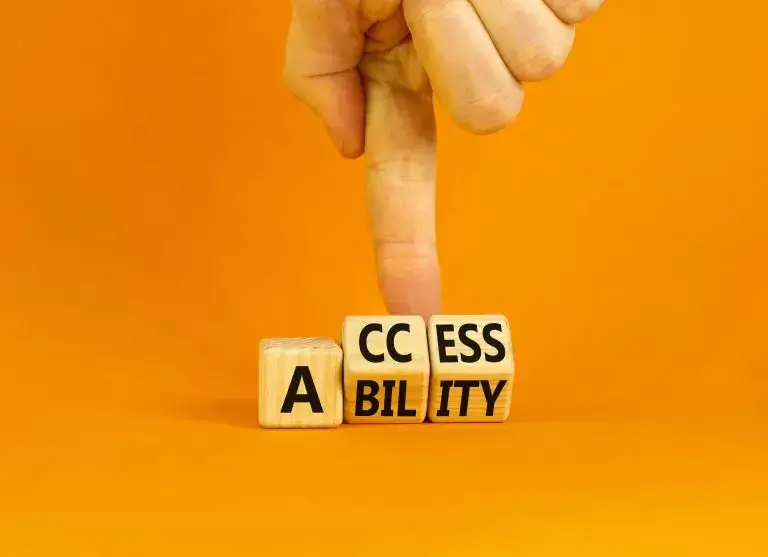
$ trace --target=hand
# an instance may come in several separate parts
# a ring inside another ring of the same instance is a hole
[[[284,76],[288,87],[322,119],[341,154],[352,159],[366,153],[368,203],[376,250],[379,282],[388,311],[394,314],[420,314],[426,318],[441,311],[441,281],[435,245],[435,211],[436,137],[432,96],[436,96],[459,126],[480,135],[502,129],[517,116],[523,101],[522,82],[542,80],[552,75],[565,62],[574,41],[574,25],[593,14],[605,0],[367,0],[293,0],[293,16],[288,35]]]

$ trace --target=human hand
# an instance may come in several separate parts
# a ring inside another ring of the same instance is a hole
[[[456,123],[472,133],[485,134],[500,130],[515,118],[523,103],[523,82],[540,81],[552,75],[565,62],[574,40],[574,25],[595,13],[605,0],[376,0],[292,0],[293,14],[287,41],[284,77],[289,88],[321,118],[342,156],[353,158],[366,154],[368,206],[375,243],[379,283],[388,311],[394,314],[419,314],[425,318],[441,312],[441,280],[435,244],[436,133],[432,100],[433,92]]]

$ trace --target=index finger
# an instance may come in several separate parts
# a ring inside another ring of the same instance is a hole
[[[436,249],[435,215],[436,161],[436,129],[431,90],[425,75],[421,77],[421,85],[416,85],[405,76],[371,79],[372,63],[364,67],[367,106],[366,119],[367,191],[370,218],[375,245],[379,283],[389,314],[420,315],[426,319],[441,312],[441,281]],[[416,58],[405,50],[413,47],[405,45],[386,55],[390,57],[401,57],[401,61],[383,61],[383,68],[399,67],[401,72],[417,73],[423,70],[413,68]]]

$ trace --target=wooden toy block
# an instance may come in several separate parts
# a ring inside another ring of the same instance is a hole
[[[428,416],[432,422],[505,422],[509,416],[514,375],[514,362],[508,320],[502,315],[440,315],[430,318],[428,329],[431,371]]]
[[[277,338],[262,340],[260,344],[259,383],[259,421],[262,428],[327,428],[340,426],[343,418],[342,350],[338,343],[328,338]]]
[[[430,370],[425,320],[418,316],[349,316],[344,321],[342,329],[342,344],[344,352],[344,420],[349,423],[422,423],[426,416]]]

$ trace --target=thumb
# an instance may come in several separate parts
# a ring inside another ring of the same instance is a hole
[[[287,87],[314,111],[326,125],[328,132],[342,155],[352,158],[360,156],[364,150],[364,94],[360,76],[357,69],[364,47],[364,34],[359,25],[359,18],[354,3],[343,0],[292,0],[292,19],[289,27],[283,76]]]
[[[389,314],[420,315],[426,319],[441,312],[441,281],[435,241],[436,129],[431,87],[415,55],[412,44],[408,42],[385,54],[366,56],[362,64],[367,98],[366,131],[367,188],[369,213],[374,236],[379,283]]]

